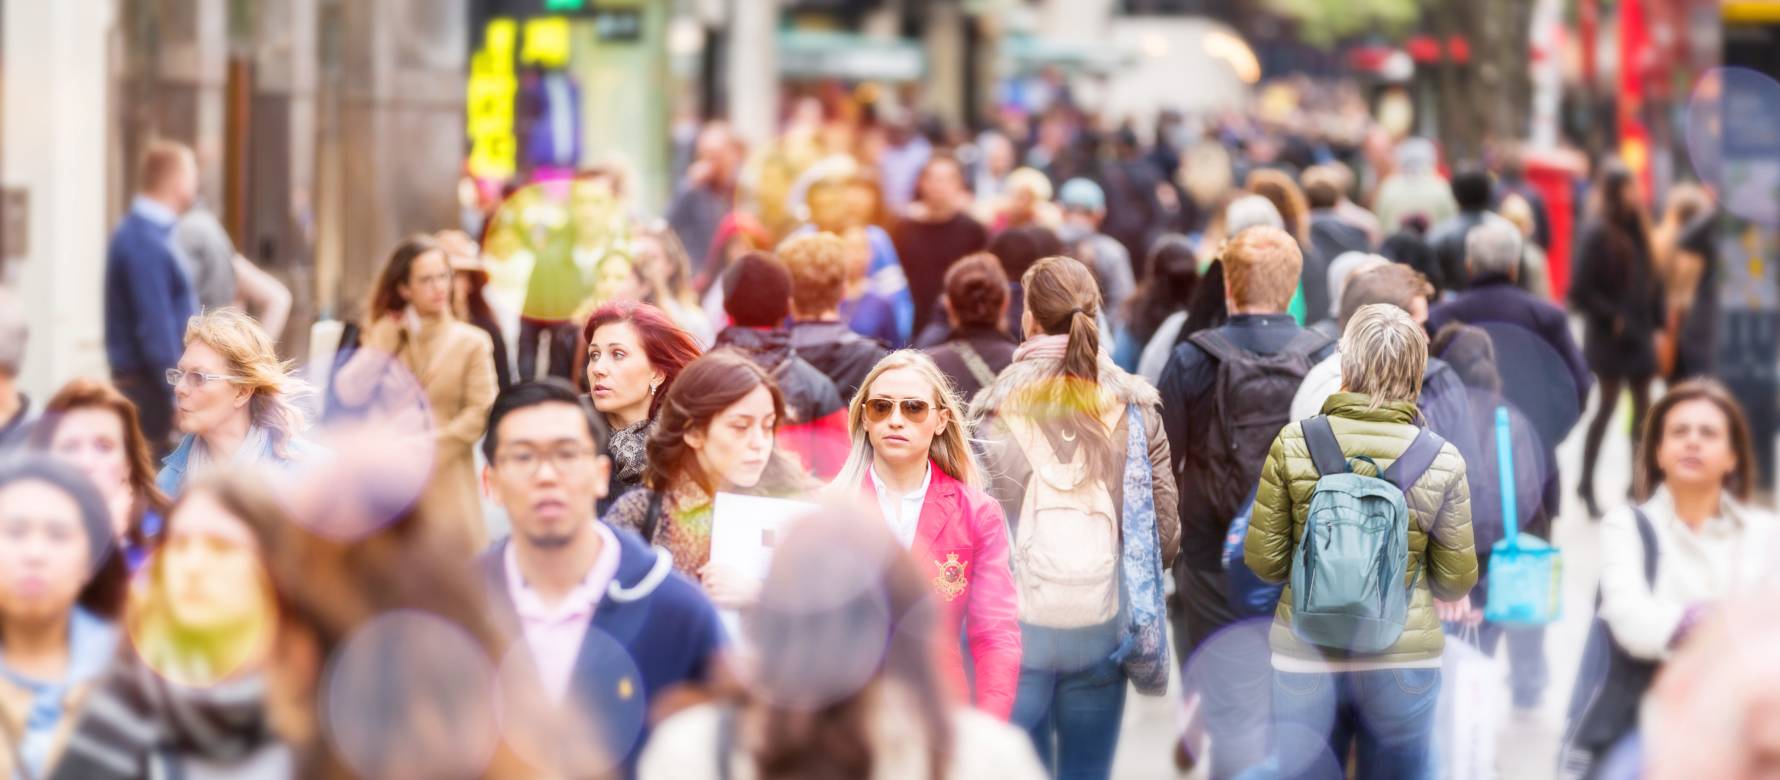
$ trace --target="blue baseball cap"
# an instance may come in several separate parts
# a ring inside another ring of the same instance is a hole
[[[1063,207],[1091,211],[1105,211],[1105,196],[1100,186],[1091,180],[1079,177],[1070,179],[1062,187],[1057,200]]]

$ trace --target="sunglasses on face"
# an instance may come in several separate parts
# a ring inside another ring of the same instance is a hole
[[[882,398],[874,398],[866,401],[865,410],[868,421],[875,423],[880,422],[888,418],[898,405],[898,401]],[[910,423],[921,423],[926,419],[932,405],[927,401],[916,399],[902,399],[900,403],[903,418]]]

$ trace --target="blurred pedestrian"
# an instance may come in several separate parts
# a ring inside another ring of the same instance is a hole
[[[603,447],[602,453],[611,460],[611,483],[597,506],[602,514],[624,494],[641,485],[647,469],[647,445],[672,382],[702,352],[693,337],[670,322],[664,312],[647,304],[617,301],[600,307],[591,314],[583,329],[586,345],[584,383],[596,414],[595,421]]]
[[[1497,212],[1520,231],[1523,239],[1520,278],[1515,281],[1517,285],[1537,297],[1548,300],[1552,299],[1549,275],[1549,261],[1544,249],[1535,242],[1537,224],[1531,204],[1519,195],[1511,193],[1502,199]]]
[[[1653,268],[1663,284],[1666,316],[1663,326],[1664,353],[1659,355],[1659,366],[1666,381],[1673,382],[1705,373],[1704,368],[1710,365],[1715,344],[1712,336],[1717,316],[1717,270],[1714,265],[1716,232],[1715,208],[1706,192],[1696,185],[1679,185],[1671,189],[1662,221],[1652,232]]]
[[[61,759],[94,684],[114,655],[118,637],[114,624],[123,594],[122,562],[114,555],[109,515],[102,499],[79,471],[58,461],[13,461],[0,465],[0,531],[6,540],[0,552],[0,640],[0,777],[46,778]],[[114,586],[107,603],[96,603],[93,594],[105,579]]]
[[[605,524],[639,534],[645,542],[670,552],[676,569],[700,582],[718,607],[734,609],[752,604],[757,584],[749,581],[744,574],[710,562],[711,529],[715,495],[720,491],[784,497],[799,495],[810,485],[793,460],[774,443],[786,419],[786,403],[772,377],[757,364],[732,350],[720,349],[689,363],[668,392],[659,420],[647,443],[647,469],[642,487],[624,495],[604,516]]]
[[[1611,164],[1600,174],[1593,194],[1592,215],[1584,228],[1577,256],[1577,267],[1569,293],[1571,305],[1581,312],[1584,322],[1584,352],[1590,368],[1600,383],[1597,408],[1587,430],[1578,493],[1593,518],[1601,516],[1593,489],[1593,479],[1607,425],[1616,415],[1622,390],[1630,391],[1632,431],[1640,431],[1649,402],[1650,383],[1657,372],[1657,341],[1665,319],[1663,288],[1652,263],[1648,217],[1643,208],[1636,177],[1623,165]]]
[[[1394,262],[1407,265],[1431,279],[1441,273],[1438,259],[1427,239],[1428,225],[1421,215],[1409,217],[1402,229],[1389,235],[1380,245],[1379,254]]]
[[[1495,167],[1497,192],[1499,201],[1505,204],[1511,196],[1517,196],[1528,206],[1528,214],[1532,224],[1529,232],[1524,226],[1530,248],[1537,247],[1542,255],[1549,248],[1551,241],[1551,221],[1549,211],[1542,194],[1526,177],[1525,149],[1521,144],[1511,143],[1503,149]],[[1497,211],[1507,217],[1506,211],[1499,207]]]
[[[107,252],[104,294],[106,352],[114,383],[141,411],[143,429],[157,458],[169,451],[175,398],[162,376],[180,360],[181,339],[188,320],[196,313],[197,300],[192,285],[172,242],[172,232],[179,217],[197,198],[198,172],[191,149],[171,141],[155,141],[145,150],[138,170],[139,190],[127,215],[114,231]]]
[[[942,293],[941,282],[947,269],[960,258],[986,248],[988,236],[984,228],[965,211],[970,199],[961,165],[950,156],[935,156],[928,160],[922,170],[915,193],[917,200],[893,229],[892,236],[914,304],[913,332],[918,333],[933,319]]]
[[[189,478],[212,466],[227,464],[288,466],[319,455],[320,449],[303,438],[308,422],[292,398],[307,389],[278,357],[269,337],[252,319],[234,308],[223,308],[194,318],[184,332],[184,353],[163,378],[178,403],[178,426],[183,437],[175,451],[165,459],[155,482],[164,494],[177,499]]]
[[[1380,183],[1371,207],[1377,216],[1386,235],[1402,230],[1410,218],[1419,216],[1429,225],[1436,225],[1457,213],[1458,208],[1448,184],[1437,170],[1438,152],[1433,143],[1425,138],[1411,137],[1400,141],[1395,150],[1396,169]]]
[[[347,405],[383,411],[386,405],[408,403],[407,397],[380,397],[387,382],[405,383],[410,376],[422,392],[433,423],[433,475],[420,499],[420,512],[468,556],[484,548],[489,543],[475,478],[474,446],[483,434],[488,411],[498,390],[490,335],[473,325],[454,319],[451,308],[453,276],[445,251],[428,236],[414,236],[399,244],[377,276],[366,315],[367,326],[364,344],[333,378],[336,395]]]
[[[1639,777],[1654,780],[1685,780],[1699,777],[1756,778],[1765,776],[1780,759],[1774,728],[1774,700],[1780,689],[1780,669],[1768,661],[1765,650],[1779,640],[1774,633],[1780,625],[1780,599],[1771,587],[1731,601],[1702,620],[1668,663],[1640,709],[1639,738],[1628,773],[1606,777]]]
[[[1349,283],[1360,275],[1392,262],[1380,255],[1357,252],[1347,252],[1334,258],[1329,266],[1327,279],[1333,308],[1332,319],[1317,323],[1310,328],[1338,340],[1344,321],[1342,315]]]
[[[1100,186],[1086,178],[1075,178],[1064,183],[1058,199],[1064,213],[1063,223],[1057,230],[1059,240],[1063,242],[1066,254],[1084,263],[1092,272],[1111,324],[1116,328],[1123,324],[1124,305],[1134,292],[1135,283],[1131,259],[1124,244],[1117,239],[1100,231],[1108,212],[1106,197]]]
[[[1020,670],[1021,646],[1014,587],[1009,569],[1006,525],[1000,505],[983,490],[987,477],[971,444],[965,408],[932,361],[920,352],[906,350],[892,353],[873,368],[849,408],[852,448],[847,463],[831,486],[839,496],[859,497],[917,562],[930,562],[938,574],[932,579],[933,601],[941,610],[937,644],[942,676],[957,697],[1000,719],[1007,719],[1013,707]],[[967,676],[960,648],[969,648],[971,674]]]
[[[701,270],[711,255],[720,224],[734,206],[737,180],[745,154],[743,143],[723,121],[710,121],[700,130],[695,141],[695,157],[668,208],[666,217],[678,239],[698,262]]]
[[[1278,170],[1263,168],[1251,172],[1246,181],[1246,190],[1267,199],[1277,210],[1286,230],[1298,241],[1302,260],[1302,270],[1299,281],[1298,296],[1301,300],[1293,306],[1302,306],[1300,324],[1311,325],[1331,317],[1331,301],[1327,284],[1329,258],[1322,256],[1310,240],[1310,214],[1308,201],[1290,176]],[[1240,228],[1232,226],[1232,236]]]
[[[200,310],[213,309],[236,304],[237,296],[234,262],[237,252],[229,233],[206,203],[198,199],[178,219],[172,235],[178,256],[183,260]]]
[[[296,776],[290,748],[272,732],[266,692],[273,636],[281,616],[276,611],[266,560],[273,542],[255,529],[283,522],[284,510],[258,483],[236,471],[224,471],[197,480],[168,513],[159,554],[152,557],[130,594],[126,620],[130,640],[88,697],[88,707],[52,780],[133,780],[158,777]],[[338,594],[339,581],[308,569],[307,576]],[[404,569],[401,576],[413,578],[420,574]]]
[[[946,670],[933,664],[934,644],[953,638],[935,625],[947,617],[934,598],[928,574],[904,552],[884,526],[838,510],[796,521],[777,548],[760,599],[744,629],[760,660],[750,691],[735,702],[710,704],[682,712],[661,725],[642,757],[639,775],[644,780],[792,777],[960,780],[989,776],[1033,780],[1045,777],[1026,739],[992,716],[956,704],[946,690]]]
[[[32,446],[78,467],[98,490],[107,507],[116,548],[130,572],[139,571],[158,541],[171,501],[156,485],[156,473],[146,440],[139,427],[137,409],[113,387],[99,380],[79,377],[63,386],[45,407],[45,417],[32,434]]]
[[[965,257],[948,269],[944,280],[946,292],[942,305],[949,328],[949,337],[943,342],[925,349],[962,399],[971,399],[1012,362],[1017,342],[1008,332],[1006,323],[1009,300],[1009,284],[998,260],[991,254],[980,252]]]
[[[991,241],[988,251],[1000,264],[1004,277],[1010,280],[1008,287],[1008,305],[1005,315],[1007,332],[1018,335],[1020,326],[1020,318],[1024,308],[1023,295],[1019,280],[1028,268],[1042,258],[1061,254],[1065,250],[1053,231],[1045,227],[1033,225],[1009,230],[997,234]],[[927,348],[947,341],[953,333],[949,323],[932,322],[918,339],[917,347]]]
[[[1101,224],[1097,228],[1118,241],[1125,248],[1126,271],[1133,273],[1142,270],[1131,266],[1133,258],[1147,257],[1151,237],[1163,228],[1164,210],[1158,192],[1165,187],[1165,173],[1142,151],[1135,131],[1127,124],[1111,134],[1112,158],[1094,179],[1104,191]],[[1106,302],[1108,311],[1117,312],[1122,301],[1107,297]]]
[[[692,335],[701,347],[708,347],[714,339],[716,330],[702,308],[692,285],[692,273],[687,251],[673,232],[657,221],[633,231],[632,256],[634,265],[645,287],[644,300],[666,312],[681,329]]]
[[[777,255],[790,273],[793,322],[790,327],[791,343],[797,354],[830,379],[843,400],[853,398],[865,376],[890,350],[882,342],[859,335],[840,319],[839,310],[846,288],[849,258],[845,241],[831,233],[797,236],[780,245]]]
[[[447,254],[453,275],[451,302],[452,316],[459,321],[477,327],[488,335],[492,348],[491,358],[499,390],[506,390],[513,382],[513,368],[509,359],[508,343],[497,318],[485,294],[490,275],[479,248],[468,236],[458,231],[445,231],[435,235],[435,240]]]
[[[864,228],[850,228],[841,236],[845,245],[847,262],[847,282],[844,296],[837,311],[837,316],[844,320],[853,332],[888,345],[898,344],[903,340],[897,324],[896,304],[893,299],[874,291],[869,271],[871,256],[869,240]]]
[[[667,570],[669,555],[647,544],[632,529],[600,523],[593,508],[605,493],[609,469],[595,417],[566,384],[555,382],[519,384],[498,398],[490,413],[483,447],[488,463],[482,478],[507,513],[515,533],[479,556],[478,565],[492,598],[492,611],[506,631],[527,649],[540,700],[563,704],[572,715],[608,725],[577,737],[605,742],[601,735],[622,735],[634,741],[598,746],[630,769],[647,736],[647,727],[630,734],[610,723],[627,711],[644,712],[681,686],[710,684],[725,676],[723,654],[727,641],[714,609],[692,581]],[[639,678],[633,682],[621,672],[633,664]],[[615,701],[609,688],[617,676],[621,687]],[[626,703],[635,694],[643,698],[634,708]],[[574,775],[576,767],[557,768]]]
[[[1168,442],[1185,442],[1172,460],[1180,495],[1181,558],[1174,571],[1181,613],[1175,629],[1183,658],[1240,617],[1231,605],[1220,555],[1228,529],[1257,482],[1275,433],[1290,421],[1291,399],[1310,367],[1334,352],[1334,342],[1298,326],[1286,312],[1295,290],[1302,262],[1297,240],[1275,227],[1255,226],[1235,234],[1220,251],[1224,293],[1229,319],[1218,327],[1195,333],[1174,349],[1158,385]],[[1266,701],[1269,680],[1230,676],[1208,681],[1201,693],[1212,750],[1211,776],[1224,779],[1265,758],[1264,709],[1255,710],[1255,701]]]
[[[823,160],[800,177],[793,199],[801,205],[808,220],[796,233],[827,232],[843,235],[856,228],[862,232],[869,252],[867,271],[869,290],[893,303],[898,343],[906,343],[913,333],[915,305],[896,245],[888,232],[871,220],[871,204],[865,203],[875,186],[862,173],[857,162],[850,157],[834,156]]]
[[[1656,671],[1672,658],[1694,628],[1737,595],[1751,593],[1773,583],[1780,568],[1780,528],[1772,514],[1749,504],[1755,485],[1753,441],[1743,411],[1722,385],[1708,379],[1679,384],[1653,406],[1648,426],[1641,429],[1634,468],[1635,505],[1611,513],[1601,524],[1602,560],[1599,612],[1611,643],[1605,669],[1585,659],[1572,701],[1565,747],[1592,757],[1596,762],[1638,723],[1639,704]]]
[[[1010,519],[1022,641],[1020,683],[1012,720],[1029,731],[1041,760],[1061,778],[1110,777],[1128,680],[1145,695],[1161,695],[1165,688],[1168,649],[1164,635],[1161,572],[1173,563],[1180,539],[1174,474],[1155,389],[1118,368],[1102,348],[1096,324],[1100,300],[1087,267],[1067,257],[1050,257],[1030,267],[1022,280],[1028,308],[1022,318],[1026,338],[1010,367],[974,400],[971,411],[990,478],[989,489]]]
[[[1435,224],[1428,240],[1437,260],[1438,275],[1429,277],[1439,294],[1461,292],[1468,286],[1469,278],[1465,267],[1467,238],[1474,228],[1487,222],[1494,223],[1506,221],[1491,211],[1493,186],[1489,173],[1480,167],[1466,166],[1454,172],[1450,186],[1459,213]],[[1527,275],[1517,271],[1516,278],[1523,278]]]
[[[724,279],[725,307],[733,324],[719,333],[715,347],[734,349],[755,362],[770,375],[783,397],[788,417],[780,419],[782,442],[799,455],[807,470],[825,479],[836,473],[845,457],[848,437],[845,431],[846,404],[832,380],[800,356],[785,325],[791,315],[792,277],[784,265],[771,255],[753,254],[736,261]]]
[[[1114,362],[1128,372],[1137,372],[1141,355],[1152,341],[1160,339],[1171,347],[1187,317],[1189,303],[1200,280],[1198,257],[1187,237],[1179,234],[1163,234],[1153,244],[1147,261],[1148,271],[1128,302],[1121,321],[1125,323],[1115,336]]]
[[[1311,495],[1329,470],[1322,446],[1338,458],[1375,460],[1404,465],[1404,472],[1374,472],[1399,486],[1408,504],[1406,566],[1411,582],[1403,631],[1386,649],[1361,651],[1317,642],[1302,634],[1291,607],[1297,602],[1290,583],[1282,593],[1269,637],[1273,670],[1274,761],[1283,773],[1305,772],[1330,753],[1335,767],[1348,767],[1351,743],[1357,744],[1357,775],[1384,778],[1421,778],[1428,773],[1441,674],[1438,664],[1444,645],[1435,599],[1455,603],[1468,612],[1467,597],[1477,578],[1464,459],[1455,447],[1414,426],[1420,381],[1427,359],[1427,334],[1405,311],[1385,303],[1361,307],[1344,330],[1342,339],[1343,391],[1325,403],[1322,430],[1329,438],[1315,438],[1312,421],[1286,425],[1273,443],[1261,476],[1244,548],[1245,564],[1265,582],[1283,583],[1296,574],[1295,547],[1310,543]],[[1306,743],[1294,727],[1325,737],[1326,746]],[[1354,581],[1378,575],[1378,571],[1339,572]]]
[[[1373,241],[1364,228],[1356,224],[1340,208],[1345,199],[1345,193],[1341,188],[1343,181],[1341,174],[1329,166],[1312,166],[1302,176],[1302,183],[1310,213],[1309,233],[1312,245],[1320,256],[1331,262],[1349,252],[1371,253],[1374,247]],[[1332,293],[1330,297],[1332,306],[1339,306],[1339,296]]]
[[[989,227],[992,234],[998,234],[1015,228],[1037,226],[1055,229],[1061,222],[1061,213],[1052,201],[1053,191],[1049,178],[1042,173],[1031,168],[1019,168],[1009,175],[1004,197]]]
[[[990,130],[978,135],[977,145],[980,155],[980,163],[973,167],[970,190],[974,197],[973,216],[982,219],[988,216],[981,208],[996,201],[1004,192],[1008,177],[1016,167],[1017,155],[1013,144],[1005,134],[999,131]]]
[[[38,417],[38,411],[33,409],[29,398],[17,385],[23,366],[30,328],[21,302],[8,291],[0,289],[0,458],[24,448]]]
[[[1318,166],[1326,171],[1339,196],[1333,209],[1337,217],[1358,228],[1363,232],[1369,245],[1376,247],[1385,237],[1377,215],[1353,201],[1350,194],[1356,192],[1354,169],[1336,159]],[[1309,189],[1307,181],[1304,186]]]

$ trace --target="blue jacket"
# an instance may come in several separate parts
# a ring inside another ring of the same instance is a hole
[[[161,223],[138,207],[133,207],[116,229],[108,247],[104,287],[105,341],[107,356],[113,373],[148,373],[157,379],[160,373],[175,366],[183,350],[183,336],[186,324],[197,310],[192,286],[171,244],[173,222]]]
[[[645,544],[641,537],[628,530],[612,527],[620,548],[618,572],[594,612],[570,678],[568,697],[595,725],[610,757],[622,756],[626,777],[634,775],[636,762],[648,735],[648,710],[661,694],[683,684],[709,683],[715,656],[728,642],[717,612],[697,585],[673,569],[672,557]],[[524,639],[508,588],[504,563],[507,538],[493,544],[477,560],[491,594],[490,611],[521,649]]]
[[[1552,453],[1579,420],[1593,381],[1586,362],[1570,332],[1568,317],[1562,309],[1513,285],[1505,276],[1488,276],[1474,280],[1466,291],[1430,310],[1427,328],[1432,335],[1454,321],[1478,327],[1490,333],[1503,381],[1503,394],[1528,420],[1541,437],[1547,453]]]
[[[196,441],[196,435],[186,434],[175,450],[162,460],[162,468],[157,475],[156,482],[157,488],[171,499],[179,498],[186,483],[190,456]],[[301,438],[293,438],[285,446],[291,456],[288,460],[275,454],[274,445],[269,439],[266,448],[255,461],[265,464],[272,464],[280,468],[311,460],[315,456],[326,452],[325,448]]]

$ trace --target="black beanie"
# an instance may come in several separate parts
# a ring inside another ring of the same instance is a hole
[[[724,308],[736,326],[765,328],[780,327],[789,316],[792,285],[792,278],[788,270],[770,254],[750,252],[732,263],[723,280]]]
[[[83,527],[89,543],[90,576],[112,551],[114,544],[111,514],[99,492],[81,471],[58,460],[40,455],[35,457],[14,456],[0,463],[0,488],[27,481],[42,481],[58,489],[74,501],[80,513]]]

